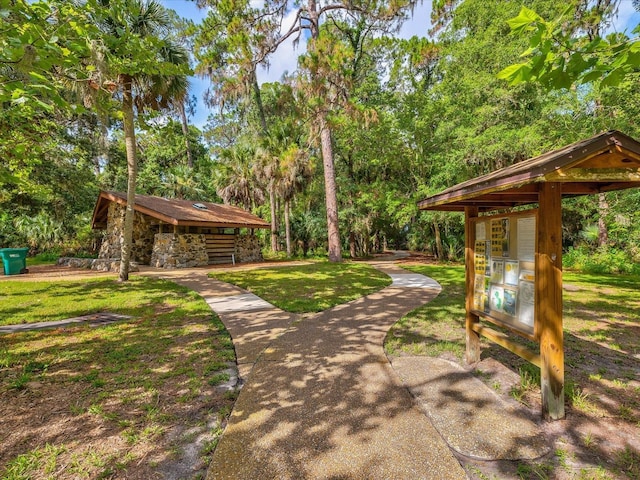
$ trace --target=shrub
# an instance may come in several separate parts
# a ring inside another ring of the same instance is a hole
[[[565,268],[580,271],[584,273],[595,274],[640,274],[640,264],[634,262],[630,253],[626,251],[608,247],[599,247],[596,251],[591,251],[585,246],[581,246],[576,248],[570,248],[568,252],[563,255],[563,264]]]

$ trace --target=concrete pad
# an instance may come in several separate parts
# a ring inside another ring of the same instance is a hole
[[[550,452],[548,443],[539,425],[530,417],[530,413],[515,402],[506,402],[481,381],[458,365],[443,359],[415,357],[400,357],[392,359],[392,366],[428,415],[432,423],[451,448],[468,457],[486,460],[509,460],[538,458]]]
[[[426,417],[416,406],[408,392],[400,383],[384,357],[363,358],[359,355],[345,355],[338,359],[329,358],[312,362],[303,359],[284,362],[259,362],[254,368],[236,403],[227,428],[216,449],[208,474],[208,479],[389,479],[403,480],[426,479],[466,479],[463,469]]]
[[[30,323],[2,326],[0,326],[0,334],[14,333],[35,330],[57,328],[78,324],[83,324],[87,323],[93,327],[110,324],[119,321],[126,320],[132,318],[131,316],[105,312],[91,314],[58,321],[54,321]]]
[[[438,282],[430,278],[420,274],[410,273],[412,274],[406,274],[388,273],[392,280],[392,286],[396,287],[415,288],[427,288],[441,290],[442,288]]]
[[[219,314],[243,311],[249,311],[267,309],[274,309],[274,306],[252,293],[244,293],[236,295],[219,297],[206,297],[205,299],[207,303],[215,312]]]

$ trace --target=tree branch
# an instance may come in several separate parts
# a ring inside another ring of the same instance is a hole
[[[303,19],[308,19],[303,15],[307,12],[302,8],[297,11],[296,18],[287,32],[276,39],[274,43],[266,48],[252,63],[256,65],[263,62],[269,54],[273,53],[279,46],[292,36],[297,33],[299,38],[303,30],[309,29],[309,26],[303,25],[301,21]]]

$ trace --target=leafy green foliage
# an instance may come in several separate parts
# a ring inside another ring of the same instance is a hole
[[[511,65],[499,72],[498,77],[507,80],[513,85],[528,81],[535,81],[551,89],[569,88],[573,85],[593,83],[601,87],[616,86],[639,71],[640,59],[640,41],[637,36],[640,32],[640,24],[631,32],[636,36],[631,38],[625,34],[613,33],[606,36],[600,35],[596,26],[596,33],[591,32],[587,35],[575,35],[581,26],[576,20],[576,8],[571,4],[562,14],[552,21],[548,21],[529,8],[523,6],[518,15],[508,21],[514,35],[529,37],[529,48],[522,53],[522,57],[528,58],[526,62]],[[611,5],[606,12],[598,12],[603,17],[614,15],[615,8]]]
[[[617,61],[606,51],[635,62],[635,41],[610,37],[587,48],[585,38],[597,41],[619,2],[571,2],[575,20],[565,15],[566,6],[547,0],[526,3],[465,0],[435,2],[433,10],[438,37],[402,40],[384,34],[392,10],[402,16],[407,3],[376,2],[366,14],[327,10],[318,25],[318,36],[301,55],[300,68],[277,83],[258,85],[255,70],[284,37],[275,27],[279,16],[263,16],[247,2],[209,2],[208,18],[201,27],[172,18],[154,3],[151,12],[160,17],[159,33],[142,38],[152,30],[115,28],[147,4],[130,0],[90,1],[82,11],[50,2],[16,3],[15,11],[5,8],[7,55],[19,55],[8,46],[24,42],[15,25],[34,23],[21,29],[57,37],[39,72],[71,109],[57,105],[45,88],[38,99],[56,108],[50,110],[26,99],[21,105],[5,99],[0,123],[0,246],[42,243],[15,228],[17,218],[41,219],[44,211],[54,225],[63,224],[56,251],[94,251],[98,239],[87,227],[98,189],[127,190],[128,173],[121,113],[122,88],[118,73],[141,73],[135,87],[138,193],[236,203],[274,222],[273,238],[260,231],[259,236],[278,251],[288,243],[290,254],[318,253],[327,248],[324,165],[319,143],[321,110],[326,113],[334,162],[341,248],[348,248],[351,257],[367,256],[386,247],[425,250],[444,260],[460,258],[464,226],[460,215],[419,211],[415,202],[460,182],[611,128],[639,137],[640,87],[625,65],[623,79],[615,88],[599,83],[549,91],[546,87],[582,65],[577,52],[593,72]],[[637,191],[606,193],[607,210],[593,196],[564,201],[563,248],[579,248],[585,241],[581,233],[599,222],[608,229],[608,248],[626,252],[633,263],[640,259],[640,230]],[[185,64],[171,66],[175,43],[185,44],[194,42],[199,72],[209,74],[214,82],[208,95],[213,112],[205,133],[188,127],[186,140],[179,121],[152,115],[149,109],[185,106],[185,96],[177,79],[190,71]],[[548,46],[548,61],[563,62],[565,73],[550,73],[556,64],[549,63],[549,84],[527,81],[512,86],[497,77],[499,71],[517,63],[531,64]],[[39,84],[16,65],[0,62],[4,85],[20,78],[26,91]],[[59,25],[60,8],[69,8],[70,25]],[[66,48],[79,54],[58,62],[55,58]],[[100,113],[77,113],[84,104],[97,106]],[[50,24],[42,24],[42,12],[52,13]],[[312,27],[298,24],[291,35]],[[49,49],[39,39],[35,47]],[[69,83],[62,83],[66,71]]]
[[[32,114],[42,111],[52,113],[55,107],[66,107],[70,105],[62,94],[62,86],[70,79],[74,81],[88,81],[90,72],[85,69],[80,60],[89,56],[89,40],[95,29],[88,17],[89,10],[70,2],[56,2],[45,0],[35,2],[3,0],[0,4],[0,29],[3,33],[0,42],[0,71],[5,80],[0,85],[0,103],[8,102],[14,106],[18,105]]]
[[[217,195],[211,183],[210,176],[213,165],[203,141],[201,132],[198,128],[190,126],[188,132],[192,166],[190,168],[185,149],[185,140],[180,123],[174,120],[169,120],[166,124],[148,128],[140,132],[137,137],[141,150],[138,158],[139,162],[138,193],[161,196],[167,198],[177,198],[210,201],[216,199]],[[113,171],[118,177],[109,180],[124,184],[125,180],[121,172]]]

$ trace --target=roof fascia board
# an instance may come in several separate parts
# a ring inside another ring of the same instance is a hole
[[[559,170],[545,176],[545,181],[550,182],[600,182],[604,183],[615,182],[619,183],[626,182],[635,182],[640,181],[640,170],[636,169],[629,169],[623,171],[619,169],[586,169],[574,168],[565,172]]]
[[[175,225],[182,226],[209,227],[218,228],[260,228],[269,229],[271,225],[257,224],[228,223],[212,222],[184,221],[178,221]]]

